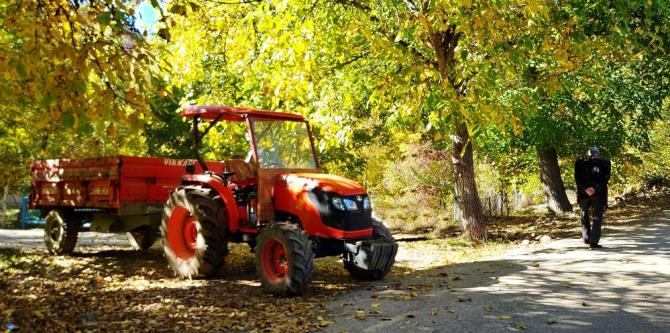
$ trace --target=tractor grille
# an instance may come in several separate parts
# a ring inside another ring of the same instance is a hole
[[[345,231],[356,231],[371,228],[372,224],[372,211],[370,210],[359,209],[358,211],[342,211],[334,208],[330,200],[331,194],[318,189],[314,189],[310,191],[309,196],[310,200],[318,210],[323,223],[332,228]],[[360,196],[339,196],[342,198],[349,198],[353,200]],[[366,194],[361,197],[365,198]]]
[[[371,228],[372,222],[371,212],[337,212],[341,214],[334,214],[330,219],[326,218],[322,215],[322,218],[325,224],[329,226],[340,230],[349,231],[353,231]]]

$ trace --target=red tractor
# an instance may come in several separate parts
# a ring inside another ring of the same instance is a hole
[[[365,280],[379,280],[391,270],[398,247],[388,229],[373,217],[370,199],[363,187],[352,180],[320,172],[309,125],[302,115],[224,106],[191,106],[182,109],[182,116],[192,119],[194,144],[198,163],[205,172],[196,174],[194,166],[187,167],[187,174],[182,177],[181,185],[170,196],[163,211],[161,231],[165,255],[176,274],[185,278],[216,275],[223,266],[230,242],[244,242],[250,245],[256,255],[256,269],[264,288],[276,295],[300,295],[313,276],[315,257],[342,255],[344,266],[353,278]],[[226,171],[221,173],[211,172],[198,152],[203,137],[220,121],[242,122],[246,124],[250,153],[247,159],[224,160]],[[211,121],[206,128],[200,129],[202,120]]]

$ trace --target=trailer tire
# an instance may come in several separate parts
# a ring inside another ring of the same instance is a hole
[[[151,228],[146,226],[143,226],[126,233],[126,235],[132,248],[135,250],[146,250],[150,248],[154,244],[158,238],[157,231],[155,228]]]
[[[263,288],[277,296],[287,296],[300,295],[311,280],[314,270],[314,254],[311,241],[298,225],[281,222],[274,222],[267,226],[257,238],[255,249],[256,259],[256,269]]]
[[[67,213],[63,210],[59,209],[53,209],[47,212],[45,217],[44,238],[46,246],[50,254],[55,255],[67,255],[71,254],[76,246],[78,235],[82,220],[82,217],[72,211]]]
[[[356,266],[345,258],[343,261],[345,269],[349,272],[350,276],[356,279],[360,280],[373,281],[382,279],[390,272],[395,260],[396,251],[394,251],[391,258],[383,268],[370,270],[361,268]],[[372,239],[385,239],[391,242],[396,243],[389,229],[380,221],[374,218],[372,224],[373,232]]]
[[[185,278],[202,277],[209,277],[217,275],[223,267],[228,251],[228,220],[226,208],[216,191],[199,186],[179,187],[171,193],[163,211],[161,227],[161,236],[164,252],[170,266],[178,276]]]

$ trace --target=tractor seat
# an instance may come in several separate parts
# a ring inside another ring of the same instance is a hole
[[[232,159],[224,161],[226,171],[230,172],[234,172],[234,174],[231,178],[231,180],[239,185],[243,186],[248,185],[255,183],[256,177],[256,173],[254,167],[245,161],[241,159]]]

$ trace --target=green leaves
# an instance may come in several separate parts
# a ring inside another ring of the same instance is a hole
[[[70,112],[65,112],[61,117],[61,123],[64,127],[68,128],[72,128],[74,126],[75,122],[74,115]]]
[[[106,26],[110,24],[112,20],[112,16],[111,13],[107,12],[103,12],[99,14],[98,13],[97,20],[101,25]]]
[[[16,63],[16,71],[20,78],[22,79],[26,79],[27,77],[27,73],[25,67],[22,62],[18,61]]]
[[[155,78],[161,76],[162,64],[150,55],[159,45],[149,48],[144,39],[127,27],[132,27],[133,4],[122,1],[90,1],[78,2],[56,1],[45,3],[32,0],[9,5],[0,5],[0,19],[3,23],[0,29],[0,72],[5,82],[2,87],[3,103],[20,109],[31,108],[40,110],[45,118],[60,121],[66,127],[80,126],[85,124],[76,121],[76,115],[86,114],[88,119],[95,121],[107,114],[122,115],[134,113],[149,114],[148,95],[137,94],[137,91],[149,92],[154,89]],[[73,114],[59,116],[65,110]],[[123,122],[127,117],[123,116],[118,119]]]

